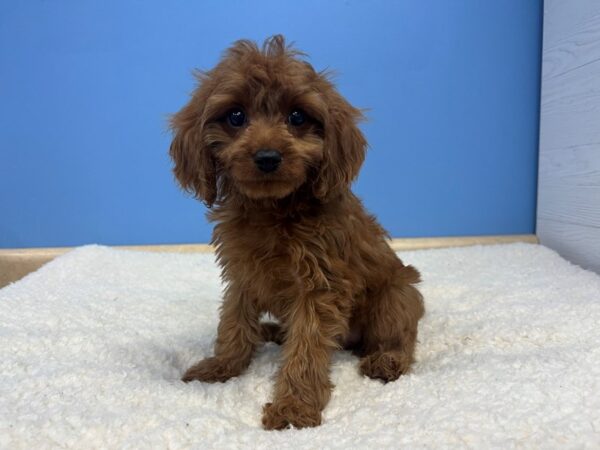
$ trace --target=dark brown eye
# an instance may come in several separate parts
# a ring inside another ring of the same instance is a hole
[[[240,127],[244,125],[246,121],[246,116],[243,110],[239,108],[231,109],[227,114],[227,120],[229,124],[233,127]]]
[[[293,126],[300,126],[304,124],[306,120],[306,116],[304,112],[298,109],[295,109],[289,114],[288,119],[289,124]]]

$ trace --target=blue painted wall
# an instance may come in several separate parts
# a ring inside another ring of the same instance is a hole
[[[181,108],[194,84],[190,72],[195,67],[210,68],[228,44],[241,37],[259,39],[282,32],[310,55],[315,68],[336,68],[340,89],[356,106],[370,108],[369,121],[363,127],[372,147],[355,190],[395,237],[522,233],[534,233],[541,33],[541,0],[482,1],[478,0],[331,1],[305,0],[301,2],[263,1],[38,1],[0,3],[0,247],[59,246],[89,243],[122,244],[208,242],[211,228],[204,220],[204,207],[179,191],[172,178],[167,154],[170,138],[165,126],[167,115]]]

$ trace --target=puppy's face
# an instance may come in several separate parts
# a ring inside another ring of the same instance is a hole
[[[240,192],[251,198],[284,197],[306,182],[309,172],[319,167],[323,159],[324,145],[324,123],[327,109],[321,96],[314,91],[314,86],[318,81],[318,75],[307,65],[284,55],[276,57],[265,56],[247,49],[225,61],[207,76],[213,87],[204,107],[204,124],[201,138],[211,149],[216,162],[228,175]]]
[[[282,37],[276,36],[266,41],[262,49],[247,41],[237,42],[214,69],[198,76],[200,83],[190,102],[171,119],[175,135],[170,152],[175,164],[175,173],[182,186],[210,205],[219,200],[225,201],[231,190],[251,199],[283,198],[308,183],[314,196],[323,198],[335,191],[347,187],[356,175],[363,160],[366,143],[356,124],[362,114],[342,98],[323,74],[319,74],[306,62],[299,58],[300,53],[286,47]]]

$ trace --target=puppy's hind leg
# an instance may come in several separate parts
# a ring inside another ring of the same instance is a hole
[[[419,281],[419,272],[411,266],[400,266],[392,280],[386,285],[371,291],[367,307],[367,320],[363,324],[363,352],[364,356],[360,361],[360,372],[371,378],[380,379],[386,382],[395,380],[401,375],[407,373],[414,360],[414,352],[417,336],[418,320],[424,315],[424,308],[422,296],[418,290],[412,285]]]

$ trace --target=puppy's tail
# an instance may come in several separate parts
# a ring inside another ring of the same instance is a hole
[[[422,281],[421,279],[420,272],[415,268],[411,265],[406,266],[402,266],[398,271],[398,276],[403,284],[416,284]]]

